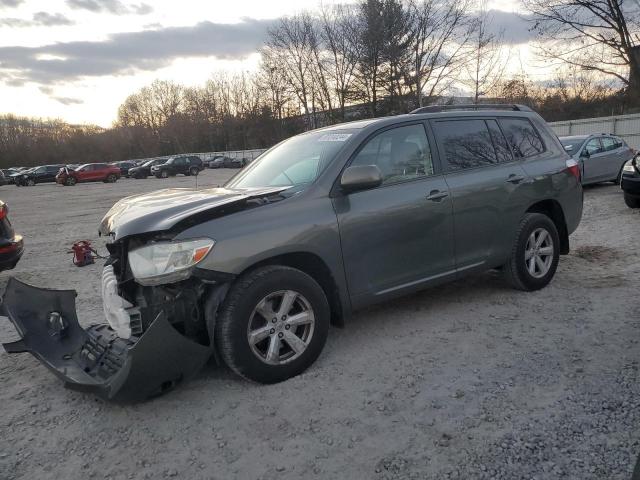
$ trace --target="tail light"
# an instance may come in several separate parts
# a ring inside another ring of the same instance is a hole
[[[566,161],[566,166],[568,171],[574,176],[575,176],[578,181],[580,181],[580,171],[579,166],[577,161],[573,159],[570,159]]]
[[[0,220],[2,220],[7,217],[8,212],[8,208],[6,204],[0,206]]]

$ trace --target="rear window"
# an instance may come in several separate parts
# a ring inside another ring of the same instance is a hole
[[[535,156],[545,151],[544,143],[535,129],[529,120],[524,118],[502,118],[498,121],[513,151],[514,155],[518,158],[526,158]]]
[[[495,151],[489,130],[484,120],[480,119],[469,119],[467,120],[451,120],[434,122],[434,130],[443,149],[449,172],[452,171],[496,164],[499,162]]]

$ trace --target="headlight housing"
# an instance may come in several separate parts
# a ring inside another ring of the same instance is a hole
[[[623,170],[625,172],[631,173],[635,173],[635,169],[632,163],[628,163],[624,165]]]
[[[157,242],[130,251],[128,255],[129,264],[136,281],[142,285],[149,286],[177,282],[188,278],[191,274],[192,267],[204,259],[214,246],[215,241],[207,238],[172,242]]]

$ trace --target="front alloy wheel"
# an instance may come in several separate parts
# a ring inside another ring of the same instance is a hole
[[[302,373],[316,360],[325,344],[328,332],[330,313],[329,305],[324,291],[312,277],[299,270],[284,266],[274,265],[259,268],[245,274],[236,281],[227,294],[216,322],[214,338],[221,357],[231,370],[248,379],[263,383],[276,383]]]
[[[313,336],[315,320],[313,310],[307,299],[299,293],[292,290],[285,290],[276,292],[267,296],[260,301],[254,310],[250,319],[247,334],[248,341],[252,351],[259,359],[270,365],[278,365],[292,361],[301,356],[308,346],[310,341]]]
[[[70,176],[66,178],[65,184],[68,186],[73,186],[76,184],[76,180],[75,177]]]

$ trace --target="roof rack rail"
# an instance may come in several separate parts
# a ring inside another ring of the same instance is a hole
[[[457,105],[436,105],[421,107],[410,112],[411,114],[434,113],[455,110],[503,110],[520,111],[531,112],[532,110],[527,106],[519,104],[459,104]]]

